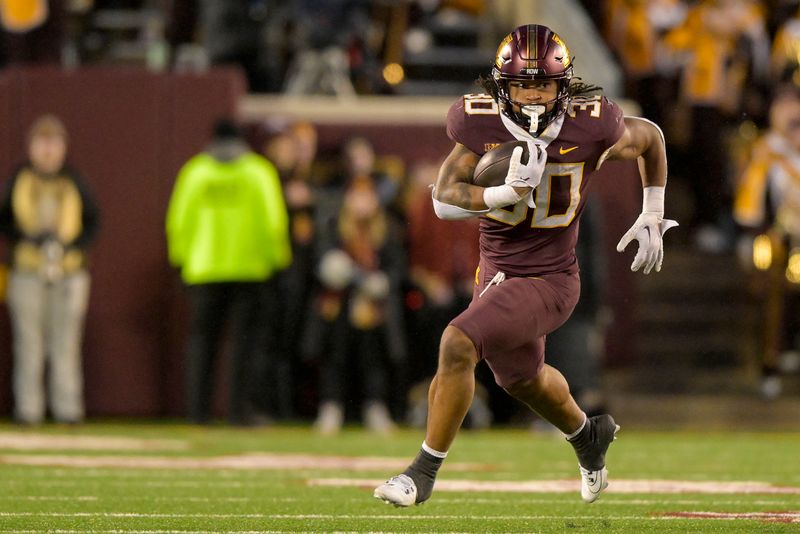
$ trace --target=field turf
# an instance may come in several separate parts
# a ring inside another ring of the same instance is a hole
[[[403,429],[391,437],[378,437],[352,427],[335,437],[322,438],[305,426],[281,426],[263,429],[235,429],[222,426],[200,427],[154,422],[103,422],[72,428],[54,426],[26,429],[0,423],[0,532],[145,532],[149,533],[220,532],[600,532],[604,533],[697,532],[800,532],[800,433],[642,432],[623,428],[608,455],[611,487],[594,505],[581,503],[577,488],[577,465],[569,446],[553,434],[519,429],[461,433],[440,475],[440,487],[428,503],[407,510],[390,507],[372,498],[372,485],[401,470],[421,444],[422,432]]]

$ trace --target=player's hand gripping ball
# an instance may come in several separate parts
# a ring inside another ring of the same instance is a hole
[[[527,143],[522,141],[514,141],[501,144],[485,153],[478,162],[473,174],[472,184],[484,187],[490,187],[503,185],[507,176],[509,165],[513,150],[517,147],[521,147],[523,150],[522,161],[528,161],[529,153]]]
[[[506,184],[518,187],[529,187],[534,188],[539,184],[546,160],[546,153],[536,142],[514,141],[501,144],[485,153],[479,160],[473,173],[472,184],[484,187],[500,186]],[[531,150],[536,150],[535,156],[531,159]],[[515,157],[516,148],[521,153]]]

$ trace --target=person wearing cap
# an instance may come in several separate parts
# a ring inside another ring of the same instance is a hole
[[[8,283],[7,297],[12,327],[14,364],[13,369],[14,416],[19,424],[37,424],[44,421],[46,410],[44,379],[47,366],[49,411],[56,422],[70,424],[82,423],[84,412],[81,343],[90,285],[86,250],[98,231],[98,211],[84,180],[76,170],[66,164],[68,137],[63,121],[53,115],[44,115],[34,121],[28,133],[28,159],[12,175],[6,184],[0,207],[0,232],[9,239],[11,272]]]
[[[191,158],[180,170],[170,200],[166,217],[166,230],[170,263],[179,269],[187,289],[192,314],[187,351],[187,372],[188,419],[195,424],[207,424],[211,419],[215,361],[220,338],[227,319],[231,322],[233,342],[228,419],[231,424],[246,425],[257,423],[252,403],[255,385],[252,376],[259,376],[254,366],[264,363],[269,309],[274,289],[270,283],[275,274],[289,266],[292,260],[287,212],[277,171],[270,162],[250,149],[233,121],[222,119],[215,124],[211,142],[205,151]]]

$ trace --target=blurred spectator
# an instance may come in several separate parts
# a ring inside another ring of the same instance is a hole
[[[187,286],[192,312],[188,345],[188,408],[190,422],[204,424],[210,420],[213,391],[215,357],[226,318],[233,323],[233,342],[228,419],[232,424],[256,424],[252,403],[255,388],[266,387],[254,381],[258,365],[264,365],[267,329],[273,318],[268,307],[274,303],[274,289],[270,280],[291,262],[287,215],[277,171],[267,160],[251,151],[241,138],[238,128],[229,120],[221,120],[215,125],[212,140],[207,150],[189,160],[180,171],[170,201],[166,222],[170,262],[181,269],[182,278]]]
[[[418,293],[409,294],[409,303],[415,311],[416,325],[414,338],[420,350],[416,351],[422,360],[418,364],[420,368],[415,374],[415,378],[432,375],[436,369],[440,332],[449,321],[469,304],[472,296],[475,272],[479,257],[478,219],[469,219],[458,221],[440,221],[433,211],[431,200],[431,186],[438,172],[438,165],[424,163],[416,166],[411,173],[411,188],[407,209],[409,277]],[[442,325],[440,330],[435,325]]]
[[[405,356],[401,310],[400,283],[404,275],[404,251],[398,228],[381,205],[376,184],[369,176],[359,176],[348,183],[334,233],[327,245],[323,244],[319,272],[322,288],[316,298],[314,314],[315,320],[306,349],[311,355],[322,358],[320,373],[320,405],[315,427],[322,434],[334,434],[339,430],[345,418],[345,401],[351,398],[363,399],[362,414],[364,422],[371,431],[385,433],[395,428],[385,401],[400,380],[394,372],[390,382],[389,371],[391,366],[403,360]],[[348,387],[354,377],[351,372],[357,376],[358,389]]]
[[[264,155],[275,167],[283,184],[293,178],[294,172],[298,162],[298,148],[292,134],[287,131],[281,131],[266,140],[263,145],[263,151]]]
[[[625,71],[626,81],[629,87],[626,92],[637,101],[641,100],[637,90],[631,89],[630,85],[636,85],[640,78],[653,75],[655,68],[656,31],[649,16],[649,0],[609,0],[606,4],[607,13],[604,18],[608,25],[604,32],[605,37],[615,52]]]
[[[800,66],[800,7],[793,16],[783,19],[774,38],[772,48],[771,67],[773,78],[781,82],[791,82],[800,85],[800,74],[797,70]]]
[[[424,426],[427,415],[427,396],[429,383],[436,370],[440,335],[451,319],[467,307],[472,297],[475,274],[479,258],[479,239],[478,220],[442,221],[434,213],[431,201],[431,187],[437,176],[439,164],[422,163],[412,168],[407,208],[409,276],[412,287],[406,294],[406,306],[409,310],[409,354],[413,355],[408,364],[411,383],[417,384],[410,390],[409,423],[415,426]],[[492,417],[485,403],[485,390],[483,396],[479,396],[467,416],[467,425],[472,428],[488,426]]]
[[[800,303],[797,285],[800,281],[800,88],[791,84],[778,90],[771,106],[769,130],[754,144],[750,161],[738,186],[734,207],[734,217],[744,230],[740,245],[741,259],[746,266],[765,271],[764,283],[763,343],[761,347],[762,369],[761,393],[768,398],[774,398],[781,393],[781,382],[779,376],[781,357],[796,358]]]
[[[316,182],[324,186],[317,198],[317,219],[322,241],[327,242],[334,240],[344,192],[348,185],[356,181],[367,181],[372,183],[377,192],[380,203],[387,210],[387,214],[396,224],[404,217],[399,206],[404,167],[402,160],[392,156],[384,156],[379,159],[370,140],[361,136],[355,136],[345,140],[341,147],[338,172],[314,175]],[[300,169],[305,167],[312,171],[309,154],[316,150],[316,136],[312,137],[304,128],[300,146],[306,146],[301,151]]]
[[[44,115],[34,122],[28,133],[28,161],[13,174],[6,186],[0,213],[0,230],[10,239],[12,271],[9,282],[8,301],[13,330],[15,419],[22,424],[41,423],[45,416],[45,395],[43,387],[46,361],[49,387],[49,405],[54,421],[71,424],[80,423],[84,417],[81,347],[85,315],[88,303],[90,278],[87,268],[86,248],[97,232],[98,216],[94,202],[80,175],[66,164],[68,135],[64,124],[54,115]]]
[[[758,4],[749,0],[702,0],[690,8],[684,22],[665,36],[665,44],[683,64],[681,100],[688,105],[691,114],[686,159],[692,163],[686,172],[694,197],[694,216],[690,225],[696,245],[702,249],[711,252],[722,252],[729,244],[728,225],[731,193],[727,174],[727,156],[725,152],[725,136],[743,104],[742,91],[756,86],[756,82],[766,80],[769,44],[763,14]]]
[[[318,133],[316,127],[312,124],[308,122],[297,122],[290,127],[289,132],[295,148],[295,159],[291,177],[294,180],[300,180],[317,185],[321,185],[324,181],[316,171],[315,166],[318,148]]]
[[[360,178],[367,177],[371,178],[375,185],[382,205],[388,207],[394,207],[400,193],[402,178],[400,169],[391,169],[379,168],[375,151],[371,141],[365,137],[355,136],[346,141],[343,148],[343,154],[345,169],[345,182]],[[391,167],[385,163],[389,159],[384,157],[384,167]]]
[[[626,95],[639,103],[643,115],[658,124],[663,124],[663,109],[676,98],[674,92],[673,74],[663,60],[660,48],[663,35],[683,21],[687,10],[685,3],[679,0],[609,0],[605,5],[605,22],[604,35],[611,48],[615,53],[625,72]]]
[[[268,370],[275,375],[276,388],[274,399],[279,414],[284,418],[292,415],[297,384],[295,378],[298,368],[301,341],[310,307],[311,298],[316,288],[315,261],[317,230],[315,226],[317,187],[311,182],[313,161],[316,153],[316,132],[312,124],[298,123],[270,139],[265,147],[265,156],[275,164],[280,176],[289,216],[289,225],[293,261],[290,267],[277,275],[277,303],[282,312],[277,322],[277,344],[280,354],[276,359],[274,369]],[[261,402],[269,403],[263,398]]]

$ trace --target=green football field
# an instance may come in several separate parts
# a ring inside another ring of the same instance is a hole
[[[333,438],[321,438],[305,426],[281,426],[267,429],[197,428],[176,423],[93,423],[77,428],[46,426],[30,430],[0,423],[0,532],[128,532],[155,533],[214,532],[632,532],[800,532],[800,433],[644,432],[622,429],[607,458],[612,485],[599,501],[587,506],[579,498],[577,465],[570,447],[555,434],[522,430],[499,430],[461,433],[443,469],[432,500],[412,509],[393,508],[371,498],[372,486],[401,470],[418,448],[423,434],[405,429],[390,437],[377,437],[354,427]]]

